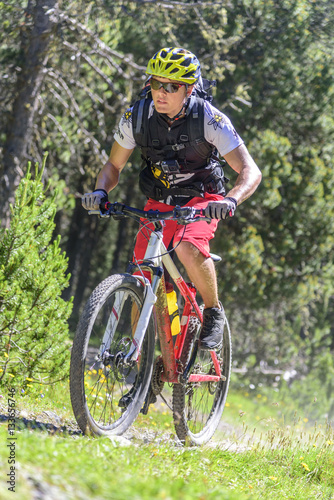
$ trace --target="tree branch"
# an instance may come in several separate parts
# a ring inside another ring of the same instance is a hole
[[[154,4],[159,7],[162,7],[166,9],[172,9],[176,6],[181,7],[188,9],[195,7],[205,7],[220,6],[218,5],[225,6],[231,6],[231,3],[227,1],[215,2],[204,2],[206,1],[192,3],[176,1],[171,1],[167,3],[162,2],[157,0],[133,0],[129,3],[134,3],[139,5],[146,4]],[[124,3],[125,2],[120,2],[123,6]],[[117,4],[119,2],[114,2]]]
[[[146,67],[137,65],[131,58],[132,57],[120,53],[109,47],[101,40],[98,37],[95,33],[83,24],[68,16],[63,12],[56,16],[56,15],[52,17],[53,22],[57,23],[61,20],[67,23],[70,29],[76,29],[83,32],[91,37],[104,52],[109,55],[117,58],[131,67],[138,71],[143,72],[145,71]]]
[[[87,138],[85,142],[92,142],[93,146],[94,153],[98,156],[103,163],[107,162],[108,157],[105,151],[101,150],[101,146],[100,144],[93,135],[93,134],[89,132],[86,128],[82,126],[81,122],[79,126],[78,124],[78,129],[83,132],[83,133]],[[71,117],[77,122],[77,116],[66,102],[60,95],[57,91],[51,88],[50,91],[59,102],[68,110]]]

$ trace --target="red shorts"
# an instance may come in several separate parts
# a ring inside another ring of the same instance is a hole
[[[209,257],[210,247],[209,242],[214,236],[218,224],[218,220],[213,219],[209,224],[205,221],[198,222],[186,225],[178,225],[176,221],[165,221],[163,237],[163,241],[167,249],[172,239],[174,247],[179,240],[190,242],[206,257]],[[150,235],[153,228],[153,224],[148,224],[138,232],[134,253],[135,260],[143,260]],[[223,199],[223,196],[219,195],[205,193],[204,198],[196,197],[185,205],[197,208],[205,208],[209,201],[219,201]],[[163,212],[170,211],[174,208],[170,205],[149,199],[144,209],[147,210],[159,210]]]

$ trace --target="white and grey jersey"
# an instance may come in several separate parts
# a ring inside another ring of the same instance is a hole
[[[208,142],[216,147],[220,155],[224,156],[236,148],[243,143],[243,141],[238,134],[228,117],[213,106],[207,101],[205,101],[204,112],[204,137]],[[117,143],[126,149],[134,149],[136,145],[133,134],[132,125],[132,106],[122,116],[117,130],[113,136]],[[154,104],[152,100],[149,110],[149,114],[148,118],[150,119],[153,113],[154,108]]]

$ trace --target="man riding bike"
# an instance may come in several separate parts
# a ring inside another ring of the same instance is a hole
[[[167,248],[172,240],[177,255],[204,301],[203,324],[200,336],[200,348],[206,350],[221,349],[225,317],[219,302],[215,268],[209,252],[209,242],[214,236],[219,220],[233,216],[237,206],[248,198],[255,191],[261,180],[261,173],[229,119],[201,96],[202,81],[199,61],[194,54],[182,48],[163,48],[152,57],[148,64],[146,72],[149,78],[142,98],[123,114],[114,137],[115,141],[112,147],[109,159],[99,173],[94,192],[83,195],[82,204],[86,210],[98,209],[99,204],[106,199],[109,192],[117,186],[120,174],[135,147],[139,146],[146,165],[141,172],[139,181],[141,190],[148,198],[145,209],[168,211],[175,205],[188,206],[205,209],[205,216],[212,218],[211,223],[201,222],[180,227],[173,221],[167,221],[164,231],[164,242]],[[238,173],[235,185],[225,196],[225,180],[217,152],[224,158],[229,166]],[[136,241],[134,253],[137,260],[143,259],[148,239],[142,230]]]

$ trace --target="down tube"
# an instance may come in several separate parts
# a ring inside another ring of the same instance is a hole
[[[174,348],[167,302],[166,291],[164,276],[159,279],[159,286],[155,290],[157,300],[155,304],[156,312],[156,320],[158,329],[158,333],[160,341],[160,347],[162,356],[164,376],[166,381],[171,382],[175,382],[177,376],[176,369],[176,362],[174,354]],[[150,244],[151,242],[150,248],[145,255],[145,259],[148,256],[155,266],[162,267],[162,255],[166,252],[166,248],[159,236],[151,243],[152,236],[151,234]]]

